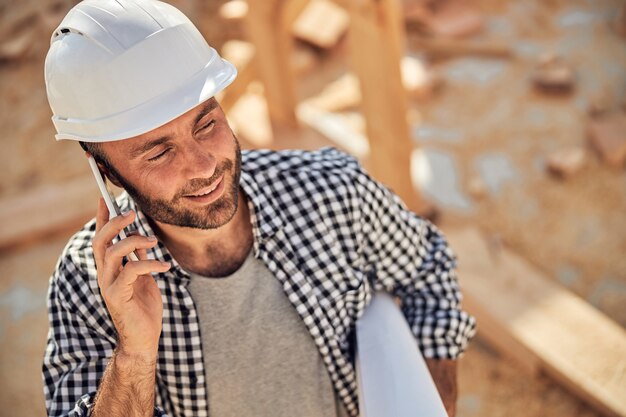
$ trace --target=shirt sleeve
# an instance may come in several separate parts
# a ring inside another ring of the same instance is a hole
[[[115,340],[113,335],[108,336],[95,329],[91,322],[103,323],[102,314],[90,300],[88,294],[87,277],[69,281],[68,276],[76,277],[82,273],[69,262],[61,262],[50,280],[47,304],[48,302],[49,330],[42,368],[45,400],[48,417],[86,417],[91,415],[97,388],[115,348]],[[155,407],[154,416],[167,417],[161,409]],[[87,318],[84,313],[92,315]]]
[[[456,274],[456,258],[442,234],[435,225],[408,210],[398,196],[372,178],[360,168],[356,171],[355,181],[360,204],[357,208],[361,233],[362,250],[366,260],[367,272],[377,291],[384,290],[400,298],[403,312],[425,358],[455,359],[462,353],[475,333],[475,319],[461,308],[462,297]]]

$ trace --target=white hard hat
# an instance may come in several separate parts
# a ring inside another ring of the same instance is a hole
[[[172,6],[156,0],[84,0],[76,5],[66,16],[52,35],[50,48],[45,61],[45,79],[48,98],[53,114],[52,120],[58,133],[56,139],[69,139],[90,142],[102,142],[120,140],[143,134],[169,122],[210,98],[230,84],[238,74],[234,66],[221,58],[184,14]]]

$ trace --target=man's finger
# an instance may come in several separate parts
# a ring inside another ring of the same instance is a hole
[[[147,250],[142,248],[139,248],[135,250],[135,252],[140,261],[141,260],[148,260]],[[129,238],[130,236],[134,236],[136,235],[141,236],[139,232],[135,230],[128,234]]]
[[[103,252],[109,247],[113,239],[117,237],[122,230],[134,221],[135,215],[133,211],[128,211],[105,222],[101,228],[96,234],[92,242],[92,246],[94,247],[94,251]]]
[[[146,249],[140,248],[135,251],[136,255],[138,256],[139,260],[149,260]]]
[[[98,235],[100,231],[108,221],[109,217],[108,209],[104,200],[101,196],[98,201],[98,204],[96,216],[96,231],[95,236],[99,236]],[[104,251],[98,247],[98,242],[93,242],[92,240],[92,245],[94,253],[94,257],[96,262],[96,269],[102,268],[103,263],[104,259]]]
[[[125,293],[129,289],[128,287],[133,285],[139,276],[155,273],[165,272],[169,270],[172,265],[168,262],[164,262],[153,260],[147,260],[141,261],[130,262],[125,265],[122,271],[107,291],[110,294],[116,294]]]
[[[129,256],[130,253],[139,249],[147,249],[157,245],[157,240],[154,236],[149,237],[138,235],[133,235],[114,244],[106,249],[104,258],[103,267],[101,271],[101,281],[100,285],[106,288],[114,282],[120,270],[124,257]]]

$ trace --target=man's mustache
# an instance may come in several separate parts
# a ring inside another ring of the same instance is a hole
[[[209,178],[195,178],[190,180],[180,192],[176,194],[175,200],[176,200],[186,195],[194,194],[204,188],[214,184],[217,179],[225,173],[232,170],[233,166],[233,162],[229,160],[226,160],[218,167],[213,175]]]

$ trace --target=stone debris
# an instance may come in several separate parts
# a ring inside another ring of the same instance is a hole
[[[573,175],[581,170],[587,161],[587,155],[586,151],[583,147],[577,146],[578,147],[564,148],[549,155],[546,162],[546,167],[549,173],[558,178],[565,179]]]
[[[545,54],[540,57],[539,62],[533,71],[532,78],[535,87],[544,92],[553,93],[567,93],[572,91],[575,83],[575,73],[573,68],[561,57],[554,54]]]
[[[47,41],[54,30],[62,20],[66,13],[76,2],[69,0],[28,1],[24,0],[18,7],[8,7],[4,10],[0,9],[0,62],[18,61],[36,57],[45,54],[49,45]]]
[[[590,120],[587,127],[587,137],[590,144],[600,156],[604,162],[615,168],[623,168],[626,161],[626,115],[623,111],[617,110],[606,114],[601,115]]]
[[[623,36],[626,37],[626,3],[623,3],[620,12],[617,17],[615,23],[615,28],[618,33]]]
[[[328,49],[335,46],[348,29],[350,19],[348,13],[342,8],[329,0],[312,0],[305,8],[295,21],[292,27],[292,33],[297,38],[310,43],[322,49]]]
[[[479,200],[483,199],[488,196],[489,192],[486,184],[480,176],[475,176],[470,179],[468,186],[468,191],[471,196],[475,199]]]
[[[598,117],[611,111],[615,107],[616,103],[611,92],[607,86],[600,91],[595,93],[589,98],[587,107],[587,111],[590,116],[594,117]]]
[[[36,34],[32,31],[23,31],[17,36],[9,39],[1,43],[0,44],[0,62],[9,61],[16,61],[28,57],[31,53],[36,40]]]

